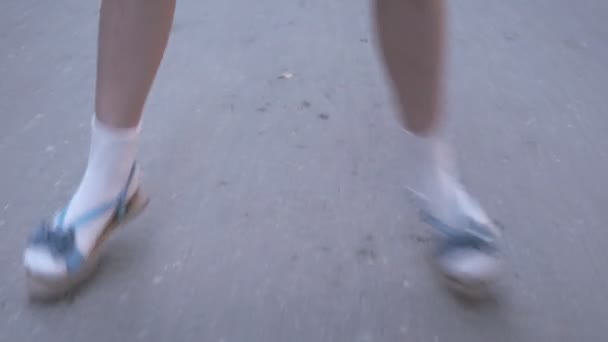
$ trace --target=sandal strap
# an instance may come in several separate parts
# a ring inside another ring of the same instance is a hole
[[[463,227],[457,228],[447,224],[425,210],[420,211],[421,220],[445,235],[450,240],[456,241],[460,244],[480,244],[493,245],[495,242],[495,238],[488,229],[478,222],[475,221],[470,218],[463,218]]]
[[[130,172],[123,190],[119,195],[117,202],[117,212],[116,212],[118,220],[122,220],[126,214],[128,198],[128,191],[131,184],[135,175],[136,168],[136,164],[134,163],[131,168]]]
[[[89,211],[79,217],[70,224],[66,229],[73,229],[75,230],[98,218],[110,210],[115,209],[117,217],[120,220],[125,216],[126,212],[128,191],[135,174],[136,164],[134,163],[130,171],[126,184],[116,200],[105,203]],[[65,214],[68,208],[64,208],[60,214],[57,226],[60,229],[64,227]]]

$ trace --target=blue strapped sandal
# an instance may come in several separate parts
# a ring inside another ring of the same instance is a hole
[[[59,274],[53,274],[37,272],[26,267],[26,272],[29,296],[34,299],[51,299],[59,297],[67,293],[88,278],[93,272],[98,264],[103,244],[117,227],[133,218],[143,210],[148,203],[148,199],[140,189],[136,190],[129,200],[127,197],[129,188],[133,180],[137,165],[133,165],[125,186],[116,200],[101,205],[84,214],[67,227],[64,222],[67,208],[61,211],[52,222],[43,222],[33,233],[28,242],[27,248],[36,248],[45,250],[58,262],[62,264],[64,271]],[[76,242],[76,232],[82,227],[110,211],[115,212],[99,236],[89,254],[85,256],[78,248]]]
[[[450,288],[460,294],[473,298],[489,296],[491,286],[497,279],[500,273],[501,261],[499,254],[498,236],[495,227],[489,227],[491,223],[485,224],[463,215],[458,226],[454,227],[446,224],[426,211],[421,211],[421,219],[439,232],[440,236],[434,257],[437,267]]]

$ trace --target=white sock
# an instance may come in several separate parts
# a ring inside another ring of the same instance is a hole
[[[69,204],[65,219],[66,226],[82,215],[100,205],[116,200],[125,187],[136,157],[140,133],[140,125],[133,128],[117,128],[106,125],[95,118],[92,125],[91,143],[88,164],[82,180],[77,190]],[[79,228],[76,240],[79,251],[88,252],[94,245],[97,238],[114,212],[109,212],[94,221],[88,223],[86,227]],[[132,196],[138,186],[138,175],[135,174],[128,191],[128,197]]]
[[[126,185],[132,167],[136,157],[140,132],[140,126],[132,128],[115,128],[104,124],[94,118],[92,125],[90,151],[86,170],[79,186],[69,203],[64,222],[64,226],[68,226],[83,215],[101,205],[116,200]],[[77,228],[76,243],[78,250],[86,257],[95,245],[97,239],[112,216],[114,212],[110,211],[100,217]],[[27,267],[42,272],[54,274],[65,272],[65,267],[60,260],[54,260],[48,252],[36,247],[26,251],[25,262]],[[128,199],[133,195],[138,186],[137,169],[128,189]]]
[[[468,194],[460,182],[452,149],[438,134],[423,138],[415,137],[418,163],[417,181],[420,185],[418,191],[425,201],[426,209],[434,216],[448,225],[456,227],[462,224],[463,215],[483,224],[489,224],[489,219],[477,201]]]

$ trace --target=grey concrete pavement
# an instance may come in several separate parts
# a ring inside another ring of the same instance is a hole
[[[471,307],[456,301],[435,280],[426,259],[429,232],[418,220],[403,188],[412,172],[411,141],[398,129],[373,44],[367,1],[274,0],[180,1],[171,43],[146,110],[141,158],[153,202],[144,215],[111,241],[97,279],[72,299],[53,306],[29,305],[24,294],[20,254],[27,234],[38,221],[62,205],[73,190],[84,167],[93,102],[97,2],[3,0],[0,11],[0,341],[258,341],[519,341],[606,341],[608,314],[607,228],[608,122],[607,114],[608,3],[601,0],[510,0],[451,1],[450,116],[465,181],[505,229],[509,266],[499,304]],[[279,79],[283,72],[293,73],[293,78]]]

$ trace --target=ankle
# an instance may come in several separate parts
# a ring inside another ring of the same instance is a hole
[[[94,118],[92,123],[90,151],[87,166],[80,184],[69,204],[65,222],[69,222],[76,217],[100,204],[115,200],[124,189],[136,157],[140,132],[140,126],[125,129],[108,126]],[[129,190],[129,195],[133,195],[138,183],[137,169]]]

